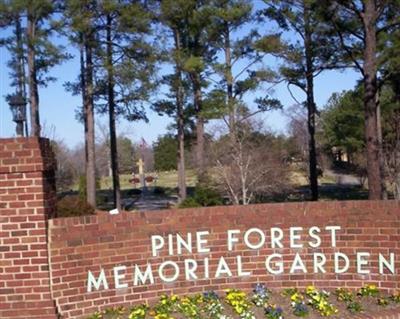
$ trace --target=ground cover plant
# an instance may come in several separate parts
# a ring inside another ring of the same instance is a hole
[[[294,288],[288,288],[279,292],[269,290],[263,283],[255,284],[253,291],[248,293],[238,289],[228,289],[219,294],[214,291],[210,291],[190,296],[163,295],[153,304],[140,303],[131,307],[112,307],[87,317],[87,319],[145,319],[149,318],[162,319],[181,319],[185,318],[192,319],[277,319],[308,318],[313,319],[326,317],[331,318],[360,318],[359,314],[377,314],[388,309],[396,309],[400,314],[400,290],[389,294],[382,293],[374,284],[367,285],[357,290],[350,290],[342,287],[330,292],[309,285],[304,291]]]

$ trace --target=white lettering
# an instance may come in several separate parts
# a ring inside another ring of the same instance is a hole
[[[309,236],[314,239],[315,239],[315,242],[309,242],[310,247],[316,248],[320,246],[321,244],[321,240],[320,236],[315,233],[320,233],[321,231],[319,227],[314,226],[309,229]]]
[[[209,278],[209,258],[205,258],[204,261],[204,278],[207,279]]]
[[[379,254],[379,272],[380,274],[384,274],[384,265],[393,275],[395,272],[395,257],[394,253],[390,253],[389,257],[390,259],[389,263],[385,258],[384,258],[382,254]]]
[[[299,254],[297,252],[294,259],[294,260],[290,269],[290,273],[292,274],[296,272],[298,270],[303,271],[301,272],[307,273],[307,270]]]
[[[209,231],[201,231],[196,233],[197,241],[197,251],[200,253],[205,253],[210,252],[210,249],[203,246],[204,244],[205,246],[208,242],[208,240],[203,238],[204,236],[208,236],[209,235]]]
[[[174,254],[173,247],[173,236],[174,235],[170,234],[168,236],[168,251],[169,255],[173,256],[172,255]]]
[[[238,276],[250,276],[251,274],[251,272],[249,271],[243,271],[243,267],[242,258],[241,256],[237,256],[236,258],[237,260],[238,272]]]
[[[147,264],[146,270],[145,270],[144,274],[143,274],[138,266],[139,265],[135,265],[134,276],[134,284],[136,287],[139,283],[139,280],[141,284],[145,284],[148,279],[150,283],[150,284],[154,284],[154,279],[151,267],[151,264]]]
[[[126,283],[122,283],[119,281],[125,279],[125,273],[121,274],[120,272],[125,272],[127,267],[123,265],[122,266],[118,266],[113,268],[114,276],[115,288],[118,289],[123,288],[127,288],[128,286],[128,284]]]
[[[232,251],[233,249],[233,244],[239,242],[239,239],[236,237],[233,236],[240,233],[240,230],[228,230],[227,234],[228,238],[228,251]]]
[[[295,243],[295,240],[300,240],[301,238],[302,237],[298,234],[296,234],[296,232],[300,232],[304,229],[301,227],[290,227],[289,231],[290,233],[290,247],[293,248],[302,248],[303,246],[303,244],[302,243],[298,244]]]
[[[358,252],[357,255],[356,260],[357,258],[357,273],[362,274],[369,274],[370,272],[370,270],[366,269],[362,269],[362,266],[368,265],[368,260],[367,260],[363,258],[368,258],[370,255],[370,253],[366,252]]]
[[[314,273],[319,273],[317,272],[326,273],[326,270],[322,267],[325,265],[326,261],[327,260],[325,255],[321,253],[314,253],[313,257],[314,261]]]
[[[184,260],[185,268],[185,276],[186,280],[191,280],[191,279],[195,280],[198,279],[197,274],[196,276],[195,272],[198,266],[196,261],[192,259],[186,259]]]
[[[160,266],[158,271],[160,279],[164,281],[165,282],[172,282],[176,280],[178,278],[179,274],[179,267],[177,264],[177,263],[170,261],[164,261]],[[174,272],[172,276],[170,277],[165,276],[164,273],[164,268],[169,267],[167,266],[172,266],[172,267],[174,270]]]
[[[341,227],[339,226],[328,226],[324,228],[327,229],[325,230],[331,231],[331,239],[332,247],[336,247],[336,231],[341,229]]]
[[[192,253],[192,234],[190,233],[187,234],[187,238],[186,242],[178,233],[177,236],[177,252],[178,254],[182,254],[182,247],[186,247],[185,248],[188,253]]]
[[[108,282],[107,282],[105,274],[104,269],[101,269],[100,274],[97,280],[96,279],[90,270],[88,272],[88,281],[87,292],[92,292],[92,287],[96,288],[95,289],[95,290],[99,290],[101,285],[103,285],[104,289],[107,290],[109,289]]]
[[[257,228],[252,228],[248,230],[247,230],[244,236],[244,240],[245,244],[248,248],[256,250],[257,249],[259,249],[264,246],[265,242],[265,235],[263,231]],[[253,232],[258,234],[260,238],[258,243],[256,244],[252,244],[249,240],[249,238]]]
[[[334,265],[335,273],[339,274],[342,273],[346,272],[349,269],[350,263],[348,256],[342,253],[338,252],[337,251],[334,255]],[[340,268],[339,262],[339,258],[340,259],[344,260],[345,264],[344,267]]]
[[[271,228],[271,247],[274,248],[278,248],[276,247],[283,248],[283,243],[282,245],[281,241],[283,238],[283,233],[282,229],[276,227],[272,227],[274,228]]]
[[[266,267],[269,273],[275,274],[275,275],[283,273],[284,267],[283,268],[282,255],[280,254],[274,254],[276,253],[269,255],[266,259]],[[275,265],[279,267],[278,268],[277,270],[272,269],[270,263],[271,265],[271,261],[273,258],[277,258],[280,260],[275,262]]]
[[[156,257],[157,255],[157,250],[161,249],[164,245],[164,239],[162,236],[158,235],[155,235],[151,236],[152,254],[153,257]]]
[[[232,273],[223,256],[219,260],[218,266],[217,269],[215,276],[217,278],[221,277],[221,275],[225,274],[230,277],[232,276]]]

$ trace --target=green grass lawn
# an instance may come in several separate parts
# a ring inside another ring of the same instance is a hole
[[[178,186],[178,176],[177,171],[165,171],[159,172],[146,173],[146,176],[153,176],[153,177],[157,176],[156,182],[150,184],[149,186],[155,186],[164,188],[173,189]],[[197,182],[197,178],[196,174],[194,170],[186,170],[186,181],[188,187],[194,187]],[[120,179],[121,189],[126,189],[133,188],[133,184],[128,181],[133,177],[129,174],[124,175],[120,175]],[[112,177],[102,177],[100,183],[101,189],[110,189],[112,186]],[[136,187],[140,187],[137,184]]]
[[[166,171],[164,172],[156,172],[146,173],[146,176],[152,176],[157,178],[155,182],[148,184],[149,187],[160,187],[166,189],[175,189],[178,185],[178,175],[177,171]],[[130,174],[120,175],[121,189],[129,189],[134,187],[139,188],[141,187],[138,184],[134,185],[128,181],[133,177]],[[186,183],[187,187],[192,187],[196,186],[197,182],[197,178],[195,170],[186,170]],[[108,189],[112,188],[112,181],[111,177],[107,176],[101,178],[100,183],[100,189]]]
[[[360,187],[351,185],[338,185],[334,177],[327,174],[319,177],[320,191],[320,200],[341,200],[366,199],[368,195],[366,190]],[[309,194],[308,177],[304,171],[293,167],[291,173],[290,184],[291,192],[273,198],[267,197],[260,202],[303,201],[309,199]],[[162,192],[158,195],[167,196],[177,196],[178,176],[177,171],[164,171],[155,173],[147,173],[146,176],[150,176],[157,177],[156,181],[147,185],[151,191],[155,187],[162,189]],[[133,177],[129,174],[120,175],[120,181],[123,198],[128,197],[132,197],[131,191],[135,188],[140,189],[140,184],[133,185],[129,180]],[[102,177],[100,180],[100,186],[99,195],[105,197],[111,197],[112,181],[111,177]],[[197,183],[197,178],[195,170],[187,170],[186,174],[187,188],[193,190]],[[79,189],[77,183],[72,190],[76,192]]]

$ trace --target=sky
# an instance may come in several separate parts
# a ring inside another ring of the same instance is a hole
[[[72,96],[71,93],[65,91],[63,84],[69,81],[75,81],[79,72],[79,59],[77,50],[73,46],[67,45],[69,52],[73,54],[74,58],[52,69],[50,74],[58,80],[44,88],[39,88],[40,102],[40,115],[44,136],[64,141],[68,146],[73,147],[83,142],[83,125],[75,119],[75,111],[80,103],[80,96]],[[157,137],[166,133],[168,124],[172,122],[171,118],[158,116],[155,112],[148,110],[149,122],[128,122],[120,119],[117,124],[117,133],[127,135],[135,142],[139,142],[142,138],[149,144],[155,141]],[[315,99],[319,109],[323,108],[332,93],[353,88],[360,76],[355,71],[347,70],[343,72],[334,71],[324,72],[315,79]],[[15,125],[12,121],[8,104],[5,100],[5,96],[14,92],[10,87],[9,71],[6,66],[10,56],[6,48],[0,46],[0,138],[15,136]],[[284,107],[283,111],[276,111],[264,113],[258,117],[264,121],[266,127],[277,133],[284,133],[286,129],[288,118],[285,113],[295,102],[288,92],[286,84],[282,83],[274,88],[273,97],[279,99]],[[100,125],[107,122],[107,116],[96,116],[97,137],[102,135],[100,131],[107,125]],[[262,91],[246,96],[245,101],[250,104]],[[304,96],[299,92],[294,92],[299,101],[304,101]],[[276,61],[272,60],[266,60],[266,64],[273,67]],[[259,0],[255,1],[256,8],[263,6]],[[56,39],[57,42],[65,43],[65,39]]]

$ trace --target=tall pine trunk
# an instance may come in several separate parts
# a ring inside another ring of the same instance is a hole
[[[85,76],[85,102],[84,106],[85,122],[85,135],[86,157],[86,188],[87,202],[94,207],[96,206],[96,180],[95,157],[95,138],[94,115],[94,100],[93,96],[94,92],[93,77],[92,44],[93,39],[90,37],[85,39],[85,53],[86,57]]]
[[[30,9],[28,9],[27,30],[26,28],[27,40],[27,47],[28,51],[27,56],[28,65],[29,89],[30,109],[31,123],[31,131],[30,135],[33,136],[39,137],[41,128],[40,127],[39,108],[39,104],[38,85],[37,81],[36,58],[35,44],[36,32],[36,20],[33,14]]]
[[[382,193],[382,199],[388,200],[388,195],[385,183],[385,163],[383,149],[383,136],[381,120],[381,111],[380,96],[379,83],[378,85],[378,90],[376,95],[377,115],[377,132],[379,149],[380,157],[380,168],[381,176],[383,177],[381,181]]]
[[[382,157],[378,131],[378,119],[376,95],[377,93],[377,64],[376,57],[377,49],[376,28],[377,8],[374,0],[365,0],[365,9],[363,17],[364,22],[365,36],[364,63],[363,72],[364,70],[364,86],[365,132],[367,163],[368,182],[369,192],[369,199],[373,200],[382,199],[383,193],[382,185],[383,181],[381,169],[381,157]]]
[[[224,42],[225,64],[225,76],[227,88],[227,94],[228,116],[228,120],[229,130],[231,133],[235,131],[236,117],[236,107],[234,102],[233,93],[233,83],[232,64],[231,49],[230,32],[228,24],[226,22],[224,33]]]
[[[202,111],[202,99],[201,82],[200,75],[197,73],[192,74],[192,78],[194,95],[194,103],[196,118],[196,156],[197,172],[198,178],[200,182],[204,182],[205,176],[205,150],[204,127],[204,119],[201,113]]]
[[[306,63],[306,81],[307,85],[306,89],[307,97],[306,103],[307,109],[308,142],[309,172],[309,178],[311,194],[311,200],[315,201],[319,198],[318,189],[317,158],[315,136],[315,128],[316,106],[314,96],[314,76],[313,72],[314,68],[313,63],[312,40],[312,32],[310,28],[310,23],[309,18],[310,10],[306,3],[304,3],[304,13],[305,35],[304,43]]]
[[[110,150],[111,166],[113,185],[113,190],[114,206],[119,209],[121,209],[121,196],[120,191],[119,168],[118,158],[117,141],[116,133],[115,106],[115,93],[114,88],[115,84],[114,80],[112,36],[111,32],[112,24],[112,17],[108,14],[107,19],[107,80],[109,115],[110,143]]]
[[[178,141],[177,165],[178,173],[178,189],[179,201],[185,200],[187,195],[186,181],[185,164],[185,149],[184,126],[184,116],[182,98],[182,96],[179,92],[176,99],[177,105],[177,113]]]
[[[17,91],[26,101],[26,84],[25,65],[24,52],[22,36],[22,31],[20,18],[19,14],[16,14],[15,19],[15,29],[17,52],[17,77],[18,87]],[[24,111],[23,109],[25,121],[22,125],[22,136],[29,136],[28,126],[27,113],[27,108],[25,104]]]
[[[85,147],[85,170],[87,166],[87,164],[86,166],[88,156],[87,139],[87,117],[86,106],[87,102],[86,93],[86,83],[85,79],[86,75],[85,56],[85,50],[84,39],[82,34],[80,34],[79,53],[80,51],[80,88],[82,100],[82,111],[84,127]]]
[[[178,177],[178,194],[180,202],[184,200],[187,195],[186,183],[185,162],[185,150],[184,146],[185,141],[184,136],[184,96],[182,82],[182,70],[180,53],[182,48],[181,47],[181,43],[179,31],[175,30],[174,31],[175,48],[177,53],[177,59],[175,63],[175,71],[177,79],[176,88],[177,125],[178,145],[177,159]]]

